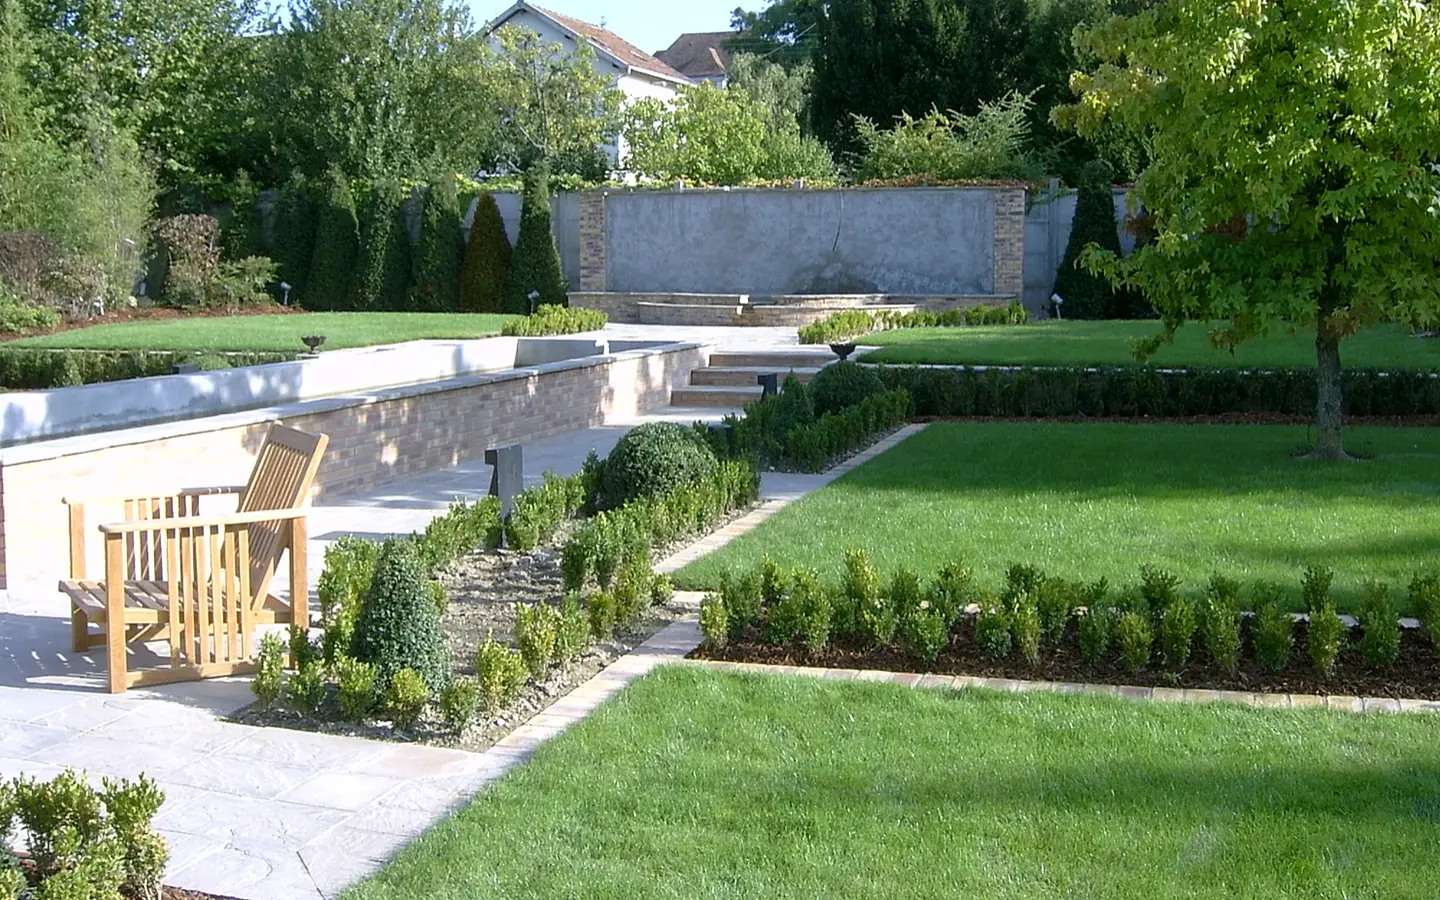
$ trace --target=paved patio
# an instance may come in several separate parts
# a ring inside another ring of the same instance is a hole
[[[700,637],[693,621],[678,622],[482,754],[234,724],[224,718],[251,702],[248,679],[227,679],[135,690],[116,696],[103,693],[103,659],[94,653],[76,654],[69,650],[68,605],[52,584],[30,584],[0,593],[0,778],[22,773],[48,779],[68,766],[87,770],[92,777],[150,775],[168,795],[156,824],[171,845],[168,884],[255,900],[327,899],[380,866],[405,844],[440,819],[636,677],[694,648]],[[315,507],[310,522],[311,589],[323,564],[324,546],[345,533],[376,537],[422,529],[457,496],[478,497],[488,490],[490,467],[473,462]],[[727,409],[666,410],[663,414],[563,435],[525,447],[525,478],[537,481],[546,470],[571,475],[593,447],[602,457],[637,421],[719,419]],[[764,502],[751,527],[786,503],[838,477],[839,471],[816,476],[766,474],[762,487]],[[665,329],[693,339],[699,331],[728,346],[755,346],[769,329]],[[615,325],[615,337],[655,337],[658,329]],[[746,530],[737,523],[726,530],[724,540]],[[766,344],[786,343],[782,334],[763,337]]]

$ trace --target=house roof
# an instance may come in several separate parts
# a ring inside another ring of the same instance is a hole
[[[654,55],[691,79],[727,74],[732,54],[725,47],[725,43],[737,36],[734,31],[683,34],[666,49]]]
[[[647,53],[604,28],[546,9],[524,0],[520,0],[487,27],[487,31],[492,31],[502,25],[519,11],[526,10],[548,19],[561,28],[586,39],[601,54],[630,69],[638,70],[664,79],[690,85],[690,79],[664,62]]]

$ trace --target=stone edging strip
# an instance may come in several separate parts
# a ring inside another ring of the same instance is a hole
[[[715,532],[681,549],[656,565],[653,570],[658,574],[672,574],[692,562],[726,545],[736,538],[756,528],[782,509],[809,493],[803,495],[769,500]],[[821,481],[817,488],[841,477],[928,427],[925,422],[905,426],[861,452],[817,476]]]
[[[961,690],[975,688],[1018,693],[1022,692],[1077,693],[1111,696],[1134,700],[1189,703],[1226,702],[1265,708],[1326,708],[1352,712],[1440,712],[1440,701],[1330,695],[1290,694],[1057,682],[891,672],[877,670],[827,669],[795,666],[687,659],[682,663],[718,670],[813,677],[836,680],[855,680],[893,683],[911,687]]]

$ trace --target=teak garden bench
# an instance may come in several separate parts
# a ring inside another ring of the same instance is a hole
[[[103,645],[107,648],[109,692],[118,693],[132,687],[253,672],[253,639],[257,626],[309,622],[306,547],[305,502],[329,438],[273,424],[265,438],[246,486],[185,490],[173,495],[107,499],[123,500],[125,521],[99,525],[104,544],[104,581],[87,581],[85,553],[85,501],[69,498],[71,578],[59,584],[72,601],[72,640],[76,653]],[[125,644],[169,640],[169,667],[130,672]],[[239,494],[236,513],[200,516],[201,497]],[[291,603],[268,593],[282,554],[289,553]]]

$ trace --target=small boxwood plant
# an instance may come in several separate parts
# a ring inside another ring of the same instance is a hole
[[[1223,671],[1232,676],[1238,671],[1241,646],[1241,625],[1243,618],[1239,608],[1240,583],[1217,573],[1213,575],[1206,584],[1200,622],[1204,642],[1214,664]]]
[[[1358,617],[1363,633],[1358,647],[1370,666],[1383,669],[1392,666],[1398,659],[1400,643],[1400,627],[1397,613],[1391,599],[1389,585],[1378,582],[1369,582],[1364,585]]]

